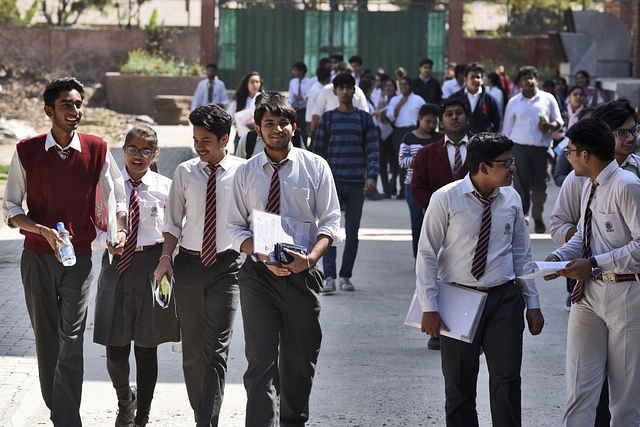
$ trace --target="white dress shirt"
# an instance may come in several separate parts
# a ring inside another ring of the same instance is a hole
[[[318,236],[325,235],[333,239],[333,246],[339,245],[341,241],[339,234],[340,222],[340,206],[332,174],[328,164],[323,158],[307,151],[292,147],[287,155],[288,163],[281,167],[279,173],[281,193],[280,202],[280,215],[301,222],[308,223],[310,227],[309,242],[305,245],[310,251],[315,244]],[[234,247],[238,251],[245,240],[252,237],[253,210],[265,211],[271,179],[273,174],[272,162],[266,154],[262,152],[237,169],[233,183],[233,195],[227,215],[226,225]]]
[[[306,108],[306,102],[310,85],[310,79],[305,77],[301,79],[295,78],[291,79],[289,85],[289,92],[288,99],[290,104],[295,108]],[[299,94],[299,90],[303,99],[299,101],[295,100],[294,96]]]
[[[570,171],[562,185],[550,216],[550,234],[554,242],[563,245],[566,241],[566,236],[568,231],[573,227],[577,227],[578,222],[582,214],[580,205],[581,201],[582,191],[588,178],[581,176],[576,176],[574,171]],[[640,178],[640,160],[636,155],[630,154],[620,167],[634,174]]]
[[[503,129],[503,133],[517,144],[542,147],[547,148],[551,146],[552,140],[552,132],[541,132],[538,128],[542,115],[548,123],[555,121],[561,126],[564,124],[555,96],[544,91],[536,89],[536,94],[531,98],[527,98],[521,93],[512,98],[508,101],[504,116]]]
[[[317,100],[320,94],[324,87],[321,83],[316,81],[310,87],[307,96],[307,106],[305,114],[305,121],[309,123],[311,122]]]
[[[210,81],[209,79],[205,79],[200,81],[194,93],[191,105],[191,109],[192,111],[199,106],[208,105],[208,92]],[[212,81],[213,87],[212,103],[220,105],[229,103],[224,82],[216,78]]]
[[[386,111],[387,118],[393,123],[396,128],[411,127],[417,127],[418,119],[418,114],[421,107],[427,103],[424,100],[421,96],[411,93],[407,101],[399,110],[397,117],[395,115],[395,108],[403,97],[403,95],[397,95],[392,98]]]
[[[17,215],[26,214],[23,208],[23,202],[25,199],[27,190],[26,173],[16,150],[12,159],[8,175],[3,202],[4,222],[12,228],[16,227],[8,223],[9,219]],[[109,150],[107,148],[106,153],[105,162],[100,174],[98,184],[101,194],[108,195],[113,191],[115,196],[116,204],[116,212],[128,212],[125,199],[124,184],[122,176],[118,167]],[[46,137],[44,149],[46,151],[56,146],[61,149],[62,148],[55,140],[50,130]],[[68,146],[79,152],[83,151],[78,134],[74,132],[71,142]]]
[[[601,171],[595,180],[599,185],[596,189],[590,207],[592,211],[592,232],[591,245],[592,253],[603,272],[621,274],[640,273],[640,181],[636,175],[619,167],[618,163],[614,160]],[[582,216],[577,224],[578,231],[570,240],[554,253],[560,259],[566,261],[582,258],[582,246],[584,227],[584,220]],[[587,179],[582,190],[580,211],[587,205],[592,183]]]
[[[450,140],[448,136],[445,135],[444,140],[444,146],[446,147],[449,161],[452,172],[454,167],[455,161],[455,148],[454,143]],[[462,164],[466,163],[466,156],[467,150],[466,145],[468,142],[468,136],[465,135],[463,139],[458,143],[460,144],[459,148],[461,156]]]
[[[456,79],[452,79],[445,81],[442,86],[442,99],[445,99],[449,97],[454,93],[457,92],[463,88],[464,84],[464,82],[461,86]]]
[[[471,108],[471,112],[472,114],[475,110],[476,106],[480,96],[483,92],[482,86],[478,86],[478,90],[475,94],[471,94],[468,90],[467,86],[465,85],[464,89],[465,93],[466,94],[470,104]]]
[[[164,232],[168,232],[179,239],[179,245],[189,250],[201,251],[202,247],[206,201],[207,185],[210,174],[207,163],[203,162],[197,157],[180,164],[175,171],[168,198],[165,213]],[[233,177],[239,166],[246,162],[242,159],[228,154],[220,162],[216,177],[216,203],[217,213],[216,246],[219,253],[232,248],[231,239],[226,228],[223,226],[232,195],[232,185]]]
[[[236,100],[232,100],[228,106],[226,110],[234,119],[235,121],[235,116],[237,108],[237,102]],[[255,96],[252,98],[248,97],[246,102],[245,109],[248,109],[255,110],[255,101],[260,92],[257,92]]]
[[[488,90],[487,91],[496,101],[498,105],[498,108],[501,113],[503,112],[504,100],[504,95],[503,91],[499,88],[495,86],[491,88],[486,89]]]
[[[483,203],[472,193],[476,190],[468,174],[464,179],[446,185],[433,194],[425,215],[429,220],[424,222],[418,245],[418,254],[416,264],[416,284],[419,301],[423,312],[432,312],[438,310],[437,302],[438,282],[459,284],[476,287],[495,287],[514,279],[521,288],[528,308],[533,309],[540,307],[538,292],[534,280],[515,279],[523,273],[524,264],[531,261],[531,252],[529,234],[524,218],[520,196],[512,187],[497,187],[490,197],[495,197],[491,205],[492,220],[485,275],[478,281],[471,273],[473,259],[482,222]]]
[[[340,104],[337,96],[333,92],[334,87],[331,82],[323,87],[323,89],[318,96],[315,103],[314,110],[312,114],[320,116],[325,112],[338,108]],[[359,109],[369,112],[369,110],[366,98],[364,94],[360,88],[356,86],[355,89],[355,93],[352,101],[354,106]]]

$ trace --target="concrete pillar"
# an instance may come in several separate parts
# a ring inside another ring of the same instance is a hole
[[[449,6],[449,20],[448,43],[448,62],[465,63],[465,54],[463,46],[463,28],[464,0],[451,0]]]
[[[218,57],[217,30],[215,23],[216,0],[202,0],[201,4],[200,44],[200,61],[202,65],[205,65],[212,62],[217,62]]]

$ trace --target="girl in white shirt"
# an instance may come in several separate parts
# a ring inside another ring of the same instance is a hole
[[[135,185],[139,198],[139,215],[137,239],[129,235],[127,244],[134,244],[136,248],[130,265],[125,271],[117,272],[117,266],[124,253],[114,255],[111,263],[107,250],[103,255],[96,299],[94,341],[106,346],[107,368],[118,398],[118,408],[116,425],[143,427],[147,424],[158,372],[157,347],[161,342],[180,341],[180,337],[173,298],[164,310],[152,296],[151,282],[154,278],[153,273],[161,256],[163,243],[162,228],[165,206],[171,180],[151,170],[155,165],[155,159],[158,153],[157,133],[149,126],[141,125],[132,128],[126,135],[123,148],[126,167],[122,170],[129,205]],[[137,388],[129,385],[129,357],[132,340],[136,360]],[[133,225],[129,224],[129,233]]]
[[[232,100],[227,108],[227,112],[231,115],[237,128],[241,126],[245,126],[252,130],[256,127],[253,121],[253,112],[255,109],[255,102],[257,95],[262,91],[262,81],[258,72],[254,71],[245,75],[239,84]],[[246,109],[250,109],[251,114],[249,122],[244,121],[240,124],[236,118],[236,114]],[[234,151],[237,146],[241,135],[239,135],[239,130],[237,130],[234,141]]]

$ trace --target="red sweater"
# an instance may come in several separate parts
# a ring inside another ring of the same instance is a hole
[[[38,223],[54,229],[57,222],[63,222],[70,233],[76,254],[91,253],[91,243],[96,236],[95,225],[95,206],[96,188],[106,157],[107,144],[102,138],[86,134],[78,134],[82,151],[73,150],[66,160],[61,159],[55,148],[44,151],[46,134],[25,140],[17,144],[17,151],[26,175],[28,217]],[[46,254],[53,254],[51,246],[41,235],[20,230],[25,236],[24,247],[34,252]]]
[[[413,172],[411,184],[411,195],[415,202],[424,209],[428,207],[432,194],[442,187],[456,180],[462,179],[468,172],[468,167],[466,161],[454,179],[443,137],[439,140],[422,148],[417,153],[413,165]]]

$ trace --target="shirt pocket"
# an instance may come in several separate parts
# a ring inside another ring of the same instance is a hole
[[[141,201],[140,206],[140,222],[145,224],[145,226],[149,226],[155,228],[161,229],[163,223],[164,213],[164,205],[157,201]]]
[[[283,214],[288,217],[301,221],[307,221],[311,215],[311,192],[309,188],[299,187],[291,187],[286,184],[282,186],[283,195],[286,198],[283,205],[284,209]]]
[[[624,220],[619,212],[599,212],[597,216],[594,214],[592,221],[596,222],[597,225],[592,222],[592,228],[597,226],[603,235],[609,235],[609,233],[619,236],[623,235],[626,231],[626,224]]]

